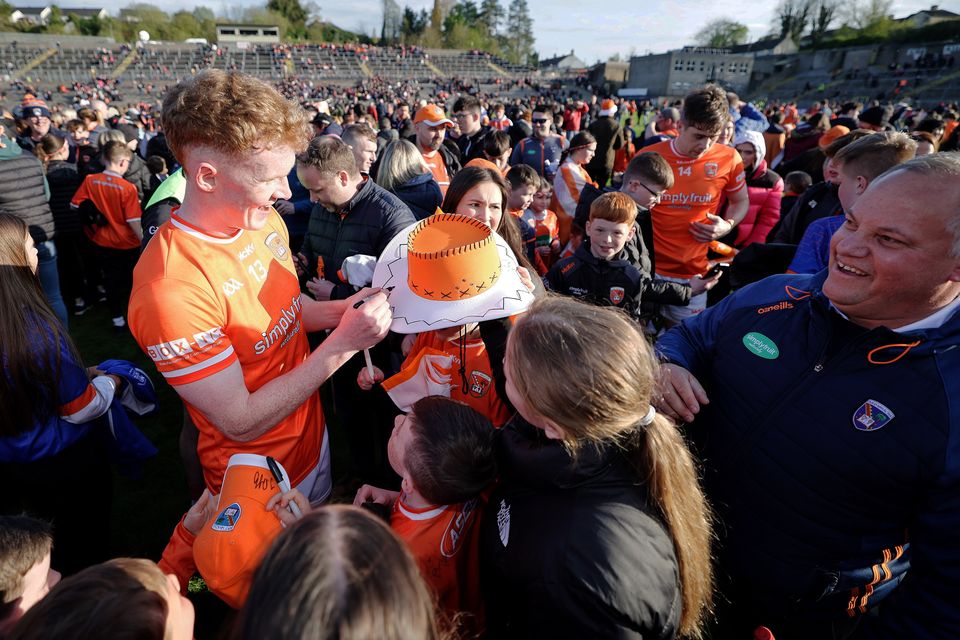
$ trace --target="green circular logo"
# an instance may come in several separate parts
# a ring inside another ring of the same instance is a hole
[[[743,344],[752,353],[764,359],[773,360],[779,357],[779,349],[775,342],[763,334],[755,332],[750,332],[743,337]]]

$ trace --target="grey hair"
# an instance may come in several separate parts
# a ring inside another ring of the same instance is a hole
[[[426,172],[420,152],[413,143],[406,140],[397,140],[387,145],[383,152],[375,181],[386,190],[391,191],[401,185]]]
[[[948,186],[960,184],[960,152],[941,152],[915,158],[907,162],[894,166],[881,176],[886,177],[898,172],[904,172],[930,178],[935,178],[938,185]],[[954,207],[946,225],[953,237],[953,241],[950,256],[954,258],[960,258],[960,203],[959,198],[954,197],[952,204],[948,198],[946,205]],[[954,189],[955,196],[960,196],[959,190]]]

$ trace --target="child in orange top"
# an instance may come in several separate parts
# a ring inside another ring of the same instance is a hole
[[[476,410],[498,428],[502,426],[512,417],[512,413],[497,393],[486,345],[481,338],[478,324],[474,323],[460,327],[454,327],[410,335],[413,340],[404,362],[404,368],[412,364],[424,350],[429,349],[433,352],[442,352],[453,357],[453,369],[450,382],[450,398],[463,403]],[[358,375],[358,385],[365,390],[370,390],[374,384],[383,381],[384,375],[380,369],[373,367],[373,379],[367,368],[363,368]]]
[[[353,504],[372,502],[391,507],[390,524],[392,529],[408,546],[419,566],[424,579],[436,595],[439,608],[465,637],[473,637],[483,631],[483,609],[479,590],[478,519],[486,499],[485,491],[495,480],[494,431],[481,415],[463,404],[439,397],[427,397],[416,402],[410,414],[398,416],[387,447],[390,465],[402,478],[401,493],[364,485],[358,492]]]
[[[139,257],[142,232],[140,223],[141,213],[138,193],[135,186],[123,178],[133,154],[123,143],[113,142],[107,144],[103,151],[105,168],[104,172],[87,176],[71,201],[71,207],[78,209],[91,223],[85,229],[86,236],[96,245],[104,274],[108,304],[115,328],[124,327],[127,302],[131,294],[133,269]]]
[[[534,226],[530,224],[529,219],[525,220],[523,214],[530,206],[537,191],[540,187],[541,178],[531,166],[523,164],[519,164],[510,168],[505,177],[510,187],[507,200],[508,212],[518,220],[523,240],[523,247],[531,264],[535,266],[541,276],[546,273],[546,268],[536,251],[536,235]]]
[[[581,131],[574,136],[568,149],[561,154],[560,169],[553,180],[554,192],[552,208],[557,214],[560,222],[560,241],[565,244],[568,240],[570,226],[575,216],[581,193],[588,183],[596,188],[597,184],[588,174],[585,167],[594,157],[597,146],[596,138],[587,131]]]
[[[552,199],[553,188],[549,181],[541,177],[540,187],[534,195],[531,205],[525,213],[523,219],[533,226],[535,233],[535,244],[537,253],[548,268],[552,265],[560,251],[559,228],[558,215],[548,208]]]

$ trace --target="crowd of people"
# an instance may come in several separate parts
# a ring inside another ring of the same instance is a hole
[[[960,491],[957,336],[960,301],[960,163],[956,104],[927,109],[855,102],[757,105],[709,84],[672,103],[639,102],[551,87],[513,98],[476,92],[466,85],[370,84],[333,93],[290,78],[274,86],[242,74],[208,69],[167,89],[161,103],[111,107],[102,98],[53,109],[44,94],[25,93],[0,126],[0,412],[0,638],[193,638],[195,613],[186,588],[194,576],[235,612],[218,632],[237,638],[476,638],[574,637],[843,639],[954,638],[960,635]],[[185,408],[180,429],[192,503],[155,559],[110,558],[108,537],[92,523],[109,521],[111,466],[142,462],[153,453],[128,416],[154,409],[151,378],[170,384]],[[146,372],[120,360],[85,366],[68,327],[94,305],[106,304],[118,341],[132,336],[155,369]],[[355,504],[332,505],[334,446],[346,450]],[[345,442],[331,441],[334,420]]]

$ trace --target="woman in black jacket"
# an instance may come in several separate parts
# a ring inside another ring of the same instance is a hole
[[[501,430],[498,454],[501,481],[488,502],[481,529],[481,567],[489,636],[498,638],[701,637],[711,602],[710,518],[691,455],[671,420],[655,412],[650,403],[656,392],[657,364],[642,335],[622,313],[565,298],[545,297],[518,319],[508,339],[505,362],[506,393],[520,416]]]
[[[395,195],[409,207],[418,221],[435,213],[442,202],[443,196],[439,186],[425,165],[419,152],[413,143],[405,140],[397,140],[386,146],[378,164],[375,181],[382,187]]]
[[[101,281],[93,275],[97,270],[96,255],[83,230],[83,222],[78,211],[70,206],[70,202],[82,182],[76,164],[67,161],[69,146],[64,139],[48,133],[35,145],[34,152],[43,164],[50,193],[49,205],[54,219],[55,231],[54,242],[58,255],[57,263],[63,297],[67,306],[76,315],[82,315],[96,298],[96,285]]]

